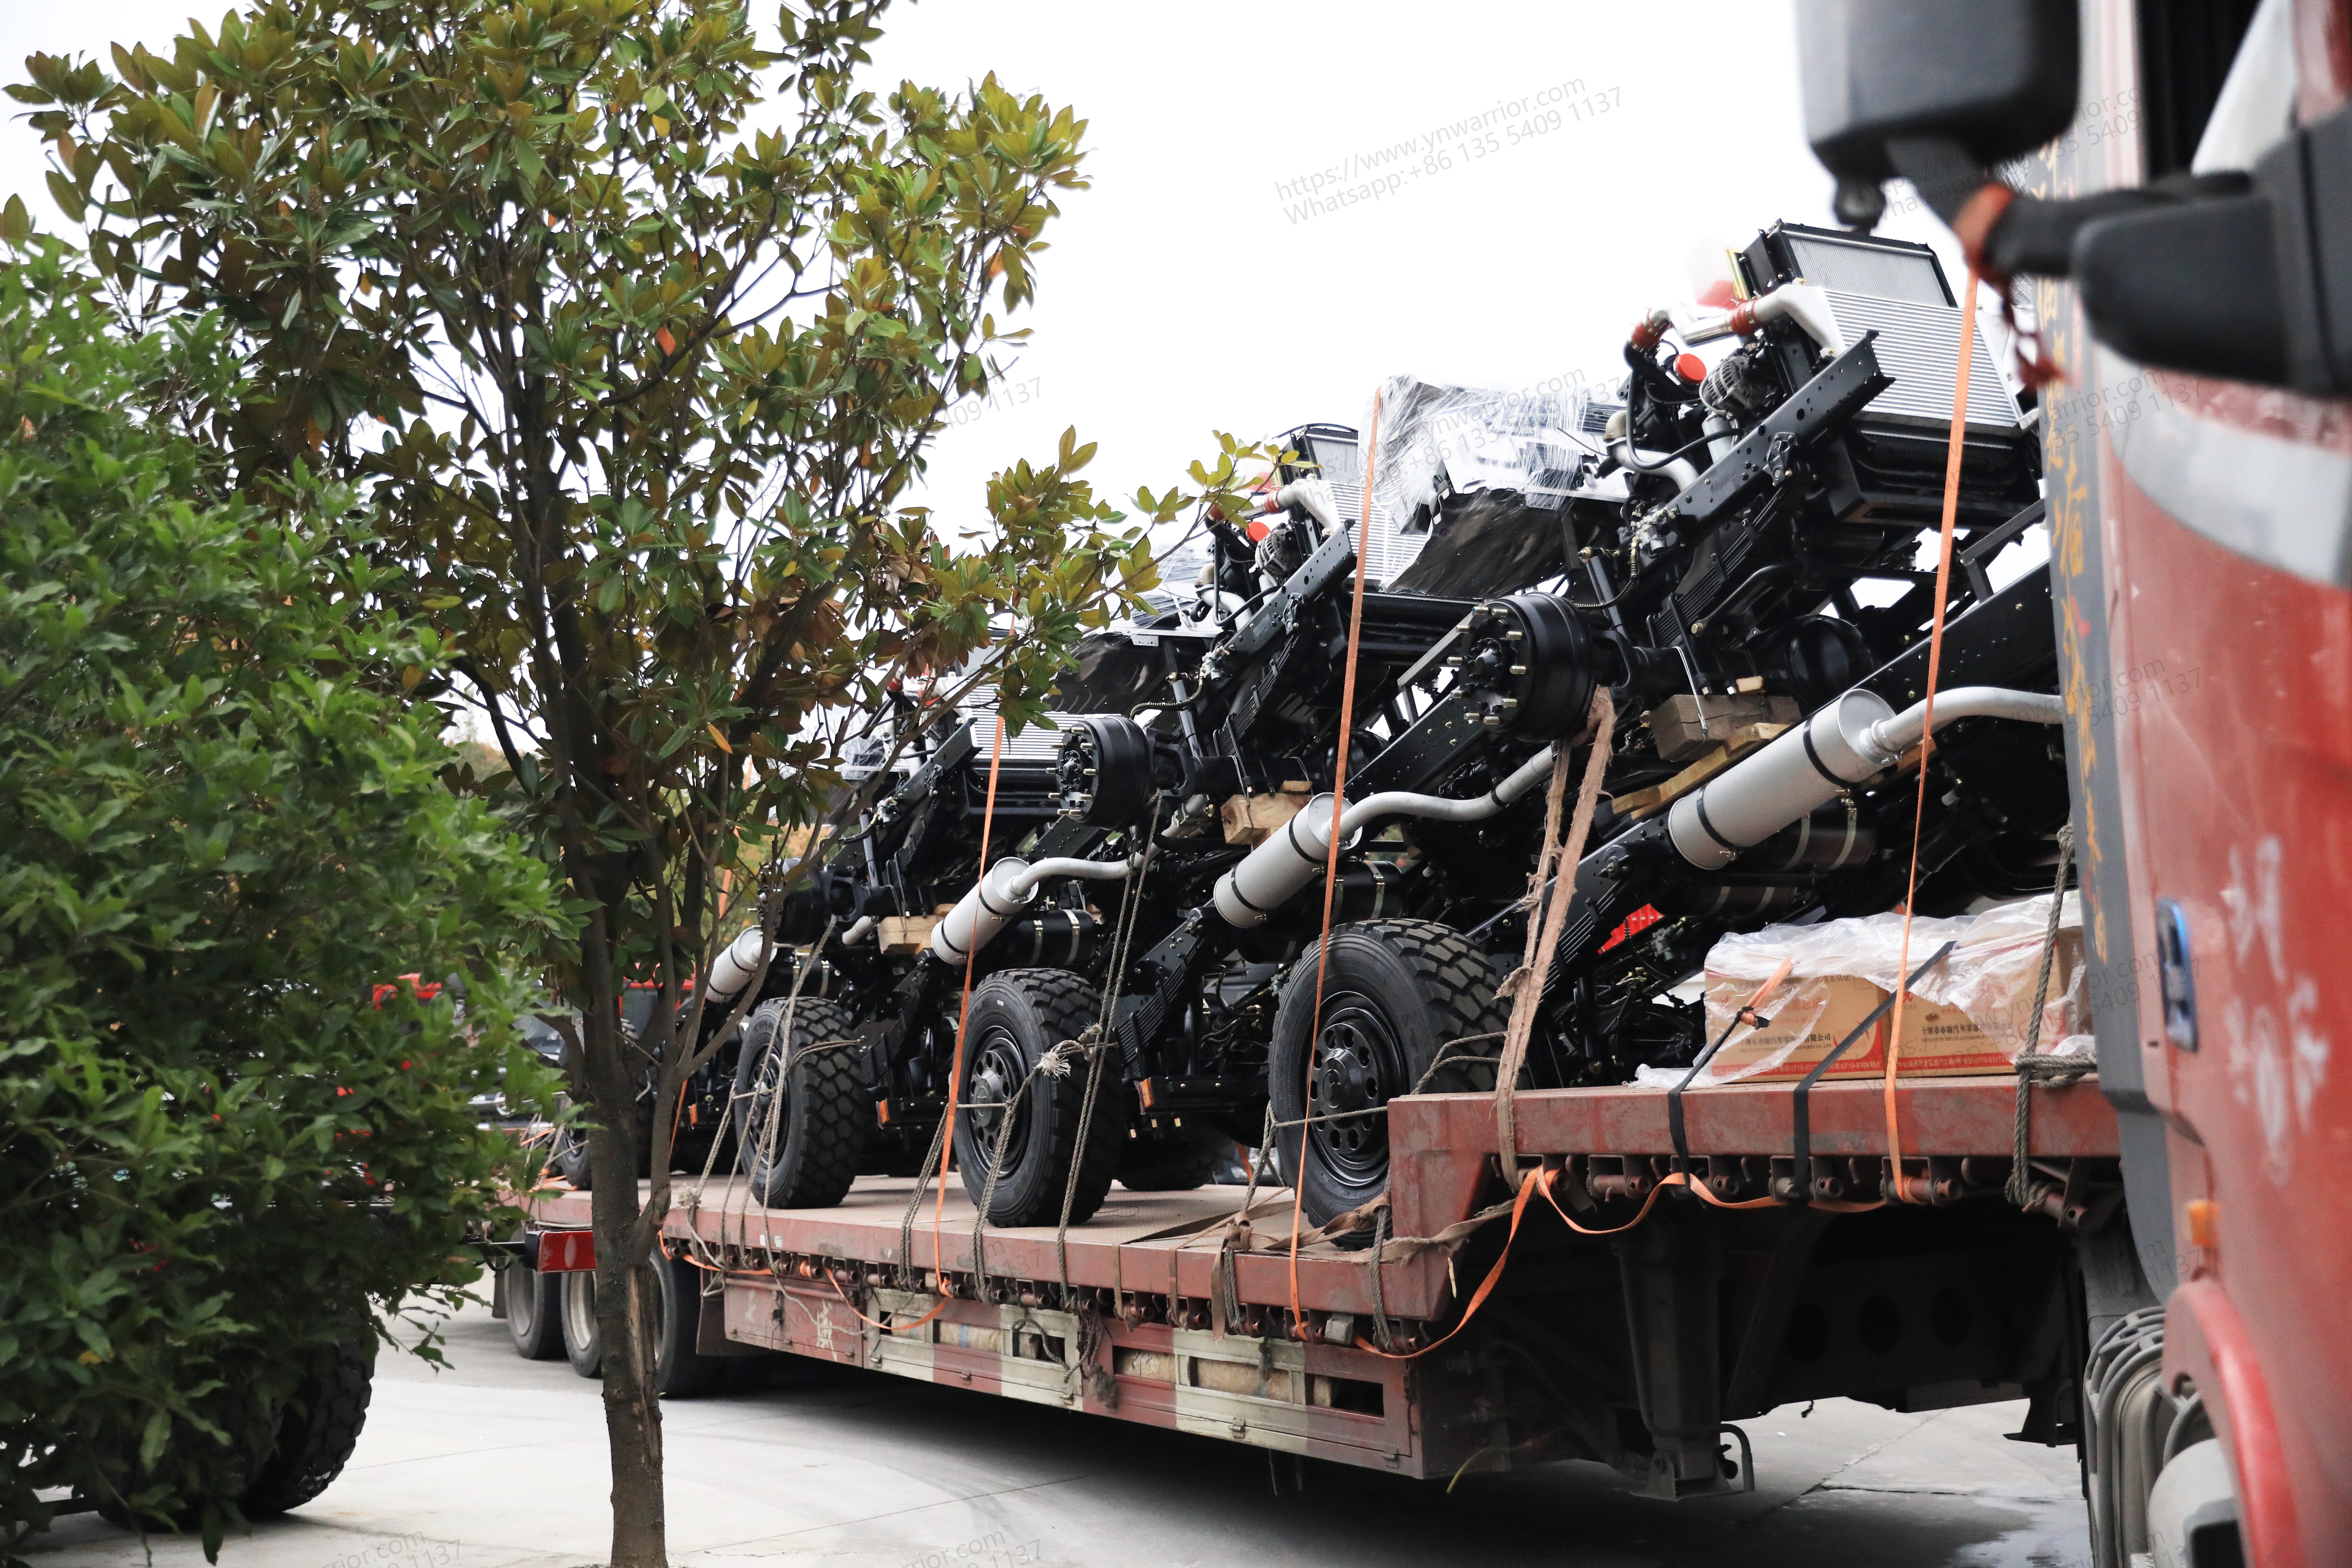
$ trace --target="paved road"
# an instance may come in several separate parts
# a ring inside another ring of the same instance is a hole
[[[2073,1452],[2006,1442],[2022,1406],[2000,1405],[1909,1417],[1838,1400],[1746,1423],[1759,1449],[1757,1494],[1672,1505],[1628,1495],[1599,1467],[1562,1464],[1516,1476],[1467,1477],[1454,1489],[1324,1465],[1310,1466],[1304,1494],[1274,1495],[1266,1456],[1253,1449],[847,1369],[818,1369],[794,1383],[665,1406],[673,1563],[680,1568],[780,1568],[798,1560],[836,1568],[1139,1568],[1146,1565],[1549,1568],[2068,1568],[2089,1563]],[[603,1560],[608,1523],[598,1389],[559,1363],[524,1363],[509,1350],[504,1326],[476,1308],[446,1325],[449,1371],[391,1355],[381,1363],[369,1426],[350,1469],[312,1505],[225,1545],[223,1568],[572,1568]],[[145,1568],[140,1541],[88,1515],[64,1520],[31,1553],[42,1568]],[[194,1543],[156,1542],[155,1568],[200,1568]]]

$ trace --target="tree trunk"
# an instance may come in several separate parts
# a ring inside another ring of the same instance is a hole
[[[594,1177],[592,1196],[596,1247],[596,1312],[603,1347],[603,1394],[611,1460],[613,1525],[610,1568],[667,1568],[662,1440],[651,1320],[656,1284],[646,1249],[636,1243],[639,1195],[634,1147],[634,1095],[624,1098],[617,1112],[604,1104],[601,1092],[588,1146]]]

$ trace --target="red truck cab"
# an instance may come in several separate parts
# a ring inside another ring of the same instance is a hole
[[[2335,1176],[2352,1152],[2352,1075],[2338,1056],[2352,1003],[2352,14],[2343,0],[2106,0],[1897,5],[1878,0],[1817,0],[1801,10],[1809,135],[1840,184],[1841,216],[1866,224],[1881,180],[1908,177],[1993,279],[2012,279],[2062,378],[2043,390],[2053,568],[2101,1088],[2118,1113],[2136,1267],[2084,1279],[2096,1346],[2085,1373],[2086,1468],[2097,1563],[2295,1567],[2352,1562],[2352,1196]]]

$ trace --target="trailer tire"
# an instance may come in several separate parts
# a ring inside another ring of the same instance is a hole
[[[987,1222],[1010,1227],[1055,1223],[1075,1164],[1077,1181],[1069,1216],[1075,1224],[1092,1217],[1108,1191],[1126,1138],[1129,1096],[1117,1078],[1118,1064],[1108,1061],[1083,1147],[1079,1146],[1079,1123],[1089,1068],[1081,1061],[1061,1077],[1034,1070],[1048,1051],[1080,1036],[1094,1022],[1100,1000],[1097,989],[1074,972],[1042,968],[1003,971],[990,976],[971,992],[966,1030],[966,1079],[954,1132],[956,1157],[967,1192],[976,1205],[988,1198]],[[989,1110],[1014,1095],[1026,1081],[1005,1153],[1006,1164],[990,1198],[986,1181],[995,1154],[999,1121]]]
[[[1234,1141],[1219,1129],[1200,1126],[1144,1132],[1123,1144],[1118,1176],[1119,1184],[1132,1192],[1191,1191],[1209,1183],[1228,1151],[1234,1148]]]
[[[563,1274],[538,1272],[518,1260],[503,1266],[505,1300],[510,1341],[518,1355],[528,1361],[551,1361],[562,1357],[562,1300]]]
[[[589,1269],[562,1274],[561,1326],[563,1352],[572,1370],[581,1377],[593,1379],[600,1376],[602,1356],[601,1331],[596,1316],[594,1274]]]
[[[668,1258],[657,1250],[652,1259],[657,1284],[657,1309],[661,1315],[656,1344],[656,1389],[662,1397],[690,1397],[710,1392],[721,1382],[730,1363],[727,1358],[702,1355],[696,1351],[701,1315],[700,1270],[684,1258]]]
[[[1491,1092],[1508,1010],[1496,999],[1494,966],[1454,927],[1419,920],[1381,920],[1340,925],[1329,933],[1320,1041],[1313,1042],[1318,947],[1311,944],[1296,962],[1284,985],[1273,1029],[1269,1090],[1277,1122],[1276,1154],[1283,1181],[1299,1185],[1307,1220],[1318,1226],[1380,1196],[1387,1188],[1390,1163],[1385,1104],[1397,1094]],[[1297,1126],[1307,1114],[1309,1066],[1316,1072],[1315,1115],[1360,1109],[1362,1117]],[[1441,1048],[1459,1044],[1433,1071]]]
[[[741,1053],[743,1131],[738,1142],[738,1160],[758,1201],[766,1207],[795,1209],[837,1205],[856,1178],[874,1124],[874,1111],[860,1072],[858,1053],[845,1047],[810,1048],[849,1036],[855,1017],[839,1003],[804,996],[790,1005],[791,1039],[780,1038],[789,1004],[782,998],[762,1003],[744,1020]],[[778,1096],[778,1067],[789,1071]]]
[[[320,1354],[317,1367],[280,1416],[276,1443],[238,1502],[249,1521],[276,1516],[307,1503],[325,1490],[349,1461],[362,1429],[372,1396],[372,1376],[376,1346],[372,1337],[354,1343],[339,1344]]]

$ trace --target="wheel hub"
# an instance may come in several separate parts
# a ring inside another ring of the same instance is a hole
[[[984,1158],[993,1157],[1000,1136],[1006,1139],[1003,1160],[1008,1170],[1018,1163],[1026,1138],[1016,1116],[1008,1136],[1003,1125],[1013,1099],[1026,1072],[1017,1043],[1009,1035],[993,1032],[981,1042],[980,1052],[963,1097],[971,1129],[978,1137]]]
[[[1402,1052],[1386,1018],[1369,998],[1350,995],[1331,997],[1317,1043],[1310,1131],[1318,1152],[1328,1166],[1350,1184],[1374,1183],[1384,1176],[1387,1163],[1387,1128],[1384,1109],[1391,1097],[1406,1089]]]

